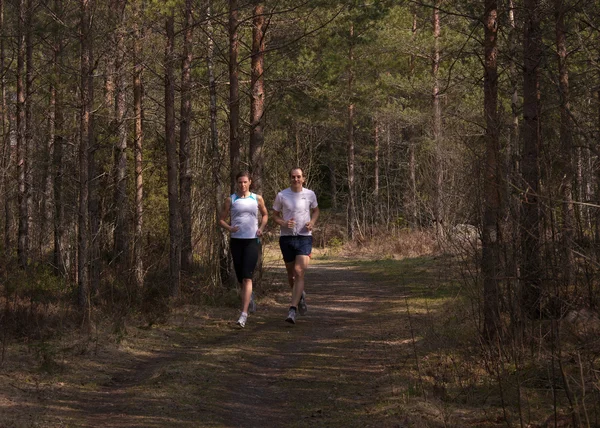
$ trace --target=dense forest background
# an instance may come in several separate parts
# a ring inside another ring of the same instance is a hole
[[[399,240],[405,231],[429,230],[444,251],[476,241],[468,281],[475,284],[481,336],[484,341],[515,340],[522,345],[532,339],[540,321],[597,315],[600,247],[600,170],[598,146],[600,135],[600,12],[598,3],[572,0],[519,0],[468,2],[451,0],[347,2],[320,0],[263,2],[175,0],[5,0],[0,2],[1,131],[2,319],[13,335],[28,334],[36,307],[58,301],[67,302],[85,325],[97,308],[124,310],[147,305],[157,312],[165,308],[152,305],[157,296],[176,297],[186,293],[213,293],[228,285],[227,237],[217,228],[216,215],[239,169],[253,172],[255,191],[262,194],[269,208],[277,191],[288,186],[287,174],[292,165],[304,168],[308,187],[316,191],[322,211],[316,245]]]

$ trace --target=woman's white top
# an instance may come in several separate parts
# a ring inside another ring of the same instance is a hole
[[[278,193],[273,204],[273,209],[281,213],[283,220],[286,222],[293,218],[296,224],[293,229],[283,226],[280,227],[280,236],[292,236],[296,235],[307,236],[311,236],[312,232],[306,228],[306,223],[310,221],[311,217],[311,210],[318,206],[317,199],[315,193],[311,190],[304,188],[299,192],[294,192],[291,188],[287,188]]]
[[[241,197],[234,193],[231,196],[231,206],[230,210],[231,226],[234,227],[239,227],[239,230],[230,234],[231,238],[246,239],[256,238],[256,234],[258,229],[258,203],[257,194],[251,193],[245,197]]]

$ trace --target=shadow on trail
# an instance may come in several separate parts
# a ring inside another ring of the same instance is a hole
[[[390,348],[385,341],[403,331],[390,331],[382,312],[387,304],[395,306],[404,299],[398,289],[371,283],[366,275],[350,269],[326,265],[312,266],[307,276],[307,302],[310,310],[306,317],[298,317],[296,325],[287,325],[283,321],[289,298],[287,294],[278,295],[280,306],[275,313],[269,313],[262,316],[263,323],[251,329],[248,337],[241,338],[238,357],[223,373],[223,386],[216,391],[222,405],[211,414],[219,426],[353,426],[398,426],[398,422],[386,416],[369,413],[376,402],[381,386],[394,381],[387,374],[392,363],[398,360],[397,356],[390,358]],[[279,273],[283,279],[285,274],[282,269]]]
[[[95,380],[78,388],[76,392],[56,389],[50,398],[31,401],[31,406],[43,407],[45,426],[161,427],[180,426],[207,427],[396,427],[402,424],[394,415],[381,409],[382,391],[394,391],[398,381],[391,373],[412,357],[409,324],[398,319],[398,307],[402,307],[406,290],[396,284],[377,284],[370,281],[369,276],[350,267],[330,264],[313,264],[307,274],[307,300],[309,311],[292,326],[284,321],[289,303],[289,292],[275,293],[273,303],[259,303],[259,310],[250,316],[245,330],[232,327],[207,340],[195,343],[185,328],[180,333],[169,331],[168,341],[161,348],[132,357],[123,350],[122,361],[118,355],[110,368],[100,368]],[[285,281],[285,270],[277,268],[271,271],[280,285]],[[28,408],[14,409],[26,414]]]

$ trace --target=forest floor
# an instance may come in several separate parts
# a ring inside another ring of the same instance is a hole
[[[299,317],[295,326],[285,322],[289,299],[283,264],[279,261],[265,264],[264,288],[258,291],[258,311],[250,316],[244,330],[235,325],[239,310],[233,307],[181,305],[173,309],[167,322],[149,327],[142,322],[131,321],[117,334],[106,325],[97,327],[90,335],[71,335],[39,344],[9,344],[0,371],[0,427],[7,427],[343,427],[430,427],[453,426],[506,426],[497,407],[464,401],[459,405],[444,398],[446,392],[426,385],[428,348],[419,344],[440,307],[432,300],[426,310],[419,310],[411,295],[439,287],[439,271],[449,268],[442,258],[425,257],[389,261],[401,269],[403,278],[383,276],[376,271],[387,269],[385,261],[360,261],[318,253],[307,274],[308,315]]]

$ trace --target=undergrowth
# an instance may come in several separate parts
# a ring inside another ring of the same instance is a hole
[[[445,246],[435,246],[433,237],[420,233],[400,234],[383,239],[379,237],[359,245],[346,246],[346,255],[367,256],[360,264],[361,269],[373,274],[374,281],[395,284],[407,297],[404,305],[399,305],[397,316],[410,321],[413,340],[412,374],[398,373],[404,377],[405,394],[419,390],[418,399],[435,403],[445,425],[507,426],[536,427],[564,426],[589,427],[600,426],[600,321],[596,312],[579,308],[555,317],[523,320],[504,308],[502,333],[491,342],[481,335],[483,318],[481,274],[479,270],[480,247],[474,239],[448,240]],[[483,409],[488,416],[475,422],[469,417],[470,409]]]

